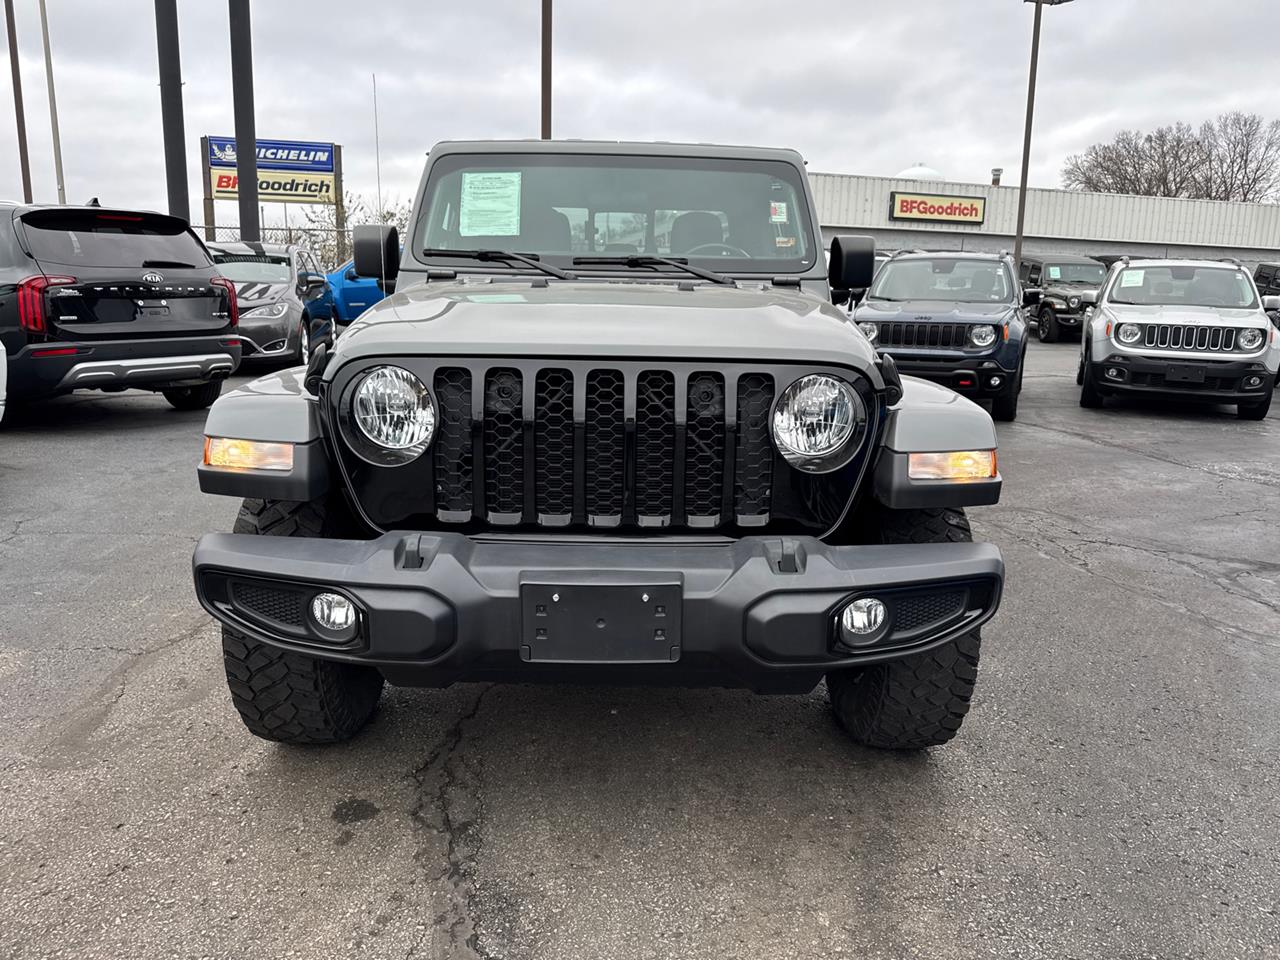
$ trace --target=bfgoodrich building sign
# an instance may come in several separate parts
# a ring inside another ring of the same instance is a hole
[[[898,192],[891,192],[890,219],[961,223],[979,225],[985,221],[986,200],[982,197],[936,195]]]

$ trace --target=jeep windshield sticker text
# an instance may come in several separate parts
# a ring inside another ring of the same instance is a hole
[[[773,201],[770,205],[770,220],[774,223],[788,223],[788,216],[787,203],[782,201]]]
[[[459,232],[461,236],[516,236],[520,234],[521,172],[485,172],[463,172],[460,201]]]
[[[897,220],[923,220],[980,224],[985,221],[985,198],[979,197],[944,196],[895,192],[891,192],[891,205],[890,218]]]

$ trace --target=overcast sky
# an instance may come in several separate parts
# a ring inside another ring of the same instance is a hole
[[[554,132],[559,137],[722,142],[793,146],[819,171],[889,175],[923,161],[956,180],[982,182],[996,165],[1017,182],[1033,6],[1013,0],[556,0]],[[539,0],[490,0],[481,4],[420,0],[259,0],[253,4],[257,131],[260,137],[308,139],[343,143],[347,189],[373,196],[374,166],[371,73],[378,73],[383,195],[412,196],[426,150],[439,139],[537,137],[539,121]],[[1119,130],[1206,119],[1230,108],[1277,116],[1274,36],[1275,0],[1079,0],[1046,10],[1031,184],[1056,187],[1064,158]],[[164,209],[165,197],[153,4],[148,0],[48,0],[68,199]],[[222,0],[179,0],[192,214],[199,218],[199,136],[233,134],[227,11]],[[56,200],[37,0],[14,0],[36,200]],[[21,198],[8,64],[0,78],[0,197]],[[219,220],[234,221],[234,203],[219,202]]]

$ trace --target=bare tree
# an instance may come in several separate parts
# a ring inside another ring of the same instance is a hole
[[[347,192],[344,197],[345,212],[348,234],[347,250],[351,249],[349,232],[352,225],[375,223],[395,225],[403,239],[412,211],[412,204],[397,197],[384,198],[382,210],[376,209],[377,204],[359,193]],[[306,206],[304,215],[309,246],[326,267],[337,267],[337,239],[336,210],[333,204],[318,204]]]
[[[1069,157],[1063,171],[1063,184],[1072,189],[1153,196],[1252,201],[1266,201],[1280,198],[1280,121],[1265,122],[1260,116],[1232,112],[1203,124],[1198,131],[1183,122],[1144,134],[1138,131],[1121,131],[1111,142],[1092,145],[1082,154]]]

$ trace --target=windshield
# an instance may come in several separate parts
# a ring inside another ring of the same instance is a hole
[[[236,283],[288,283],[293,279],[288,256],[212,252],[212,256],[222,275]]]
[[[1072,283],[1091,284],[1097,286],[1101,285],[1106,277],[1106,269],[1101,263],[1095,264],[1065,263],[1067,264],[1048,264],[1045,269],[1045,281],[1052,283]]]
[[[958,259],[941,257],[891,260],[878,269],[868,299],[895,300],[928,300],[967,303],[1004,303],[1012,301],[1012,280],[1004,262],[994,260]]]
[[[1111,303],[1133,305],[1175,305],[1186,306],[1252,308],[1258,306],[1255,289],[1248,275],[1240,268],[1172,265],[1168,266],[1123,269],[1111,287],[1108,299]]]
[[[422,207],[427,213],[417,227],[415,257],[429,261],[423,250],[500,250],[538,255],[543,261],[569,268],[575,258],[643,256],[686,258],[692,264],[720,272],[771,273],[801,272],[813,265],[816,252],[799,171],[790,164],[777,161],[587,155],[500,155],[447,155],[433,164]],[[573,271],[618,270],[618,265],[593,264]],[[510,262],[493,266],[509,269],[524,269]],[[661,264],[646,264],[652,270],[672,269]],[[448,267],[465,262],[449,257]]]
[[[202,246],[183,220],[158,214],[102,212],[51,209],[28,213],[22,217],[25,238],[31,254],[39,261],[77,267],[209,267],[209,260]]]

